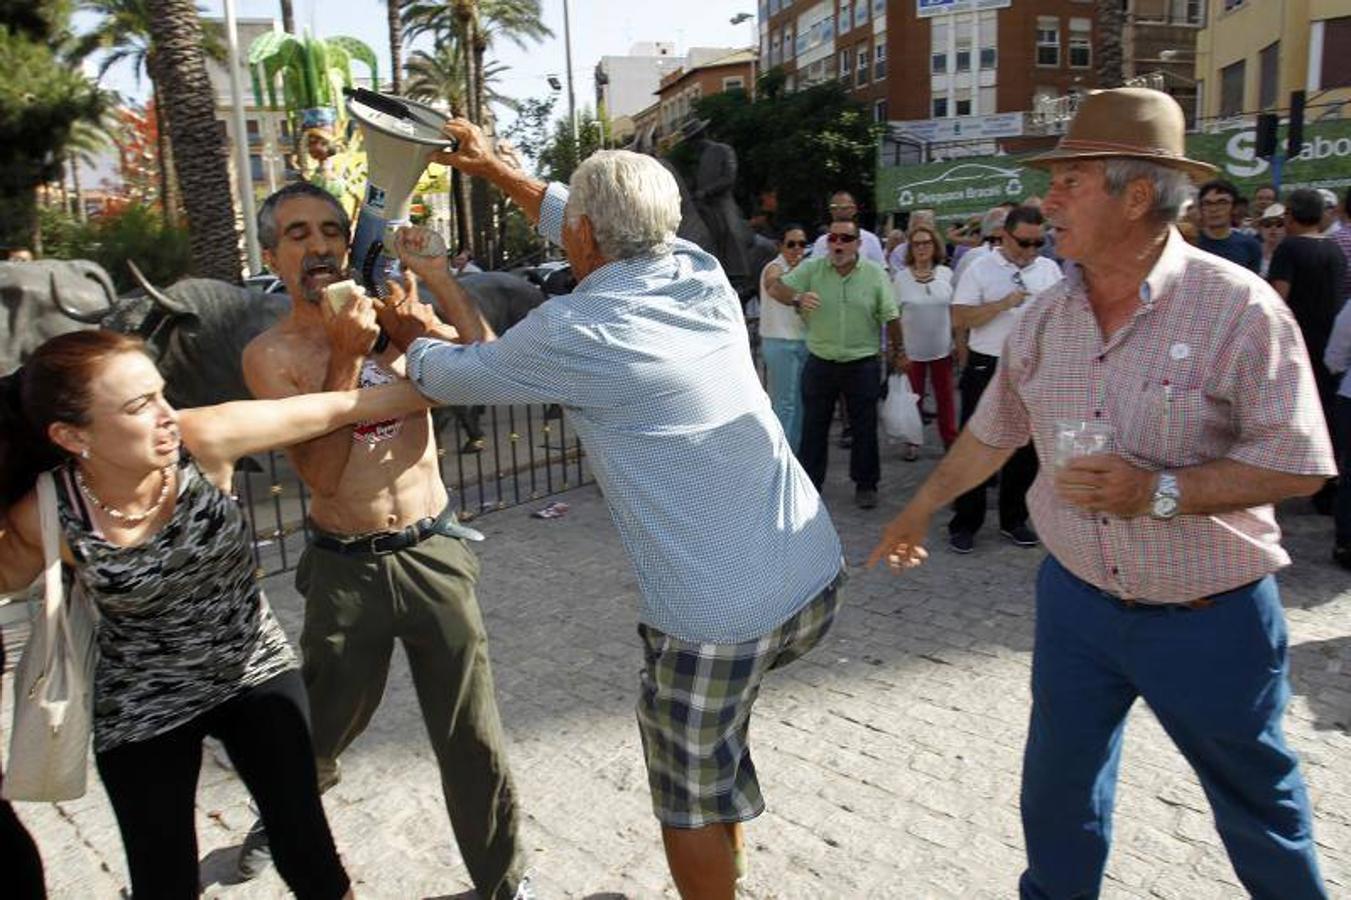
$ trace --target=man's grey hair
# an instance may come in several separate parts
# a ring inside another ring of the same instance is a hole
[[[644,254],[669,252],[681,220],[681,200],[678,186],[670,172],[652,157],[623,150],[608,150],[594,153],[578,167],[571,178],[567,214],[573,221],[584,215],[588,218],[601,255],[610,260],[620,260]]]
[[[1150,161],[1130,158],[1117,158],[1104,160],[1104,175],[1107,192],[1113,196],[1121,196],[1131,182],[1142,179],[1150,182],[1154,191],[1154,203],[1150,215],[1158,224],[1171,223],[1177,220],[1184,204],[1195,196],[1195,188],[1188,174],[1182,170]]]
[[[263,249],[276,250],[280,237],[277,219],[277,211],[281,204],[287,200],[298,197],[308,197],[325,200],[333,207],[343,231],[344,235],[350,235],[350,219],[344,207],[333,195],[323,188],[310,182],[300,181],[285,186],[268,196],[261,205],[256,216],[259,243]]]
[[[1002,207],[995,207],[986,212],[981,221],[980,231],[982,238],[992,237],[996,231],[1004,228],[1009,209]]]

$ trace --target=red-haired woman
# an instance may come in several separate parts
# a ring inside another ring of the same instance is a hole
[[[408,382],[359,391],[335,392],[176,411],[163,398],[164,383],[139,341],[109,331],[82,331],[56,337],[41,346],[6,388],[0,420],[0,592],[24,589],[44,567],[35,482],[40,472],[54,471],[64,559],[98,611],[98,662],[94,683],[94,742],[97,767],[118,819],[135,897],[189,898],[199,894],[194,802],[204,736],[219,737],[263,815],[282,877],[297,896],[332,900],[350,894],[350,883],[337,854],[319,798],[303,688],[294,655],[255,578],[243,511],[229,492],[234,461],[242,455],[303,441],[356,421],[402,416],[427,405]]]
[[[953,337],[950,311],[954,288],[952,271],[945,264],[945,246],[934,226],[922,223],[911,228],[904,255],[904,266],[895,273],[893,283],[900,312],[904,347],[903,365],[915,393],[922,399],[925,391],[926,373],[932,383],[935,399],[938,432],[945,448],[950,447],[957,435],[955,395],[953,385]],[[904,458],[911,462],[918,458],[918,446],[908,443]]]

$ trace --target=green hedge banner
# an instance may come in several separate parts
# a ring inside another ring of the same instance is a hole
[[[942,219],[982,213],[996,204],[1044,194],[1049,180],[1045,172],[1025,165],[1025,156],[983,156],[923,165],[879,167],[876,180],[876,209],[880,212],[933,208]],[[1282,177],[1282,192],[1301,187],[1328,187],[1342,194],[1351,184],[1351,119],[1307,124],[1305,128],[1303,150],[1296,158],[1285,161]],[[1274,179],[1270,162],[1255,156],[1255,127],[1249,127],[1213,134],[1190,134],[1187,138],[1188,155],[1220,167],[1220,176],[1233,181],[1245,195]],[[1279,135],[1282,151],[1285,143],[1284,126]]]

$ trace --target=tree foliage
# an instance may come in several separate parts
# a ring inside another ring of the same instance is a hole
[[[169,284],[186,275],[191,268],[192,258],[186,229],[165,224],[154,207],[143,204],[132,204],[117,212],[91,218],[89,222],[81,222],[67,212],[54,207],[44,208],[41,213],[45,255],[52,258],[93,260],[109,271],[119,291],[131,290],[136,286],[126,262],[132,259],[154,284]]]
[[[864,105],[853,101],[836,81],[792,93],[784,91],[782,69],[773,69],[759,79],[755,100],[742,91],[724,92],[700,99],[696,105],[696,115],[709,119],[711,138],[732,145],[738,156],[737,200],[748,215],[761,209],[760,197],[772,191],[777,198],[777,223],[797,221],[808,225],[828,221],[828,195],[835,190],[849,190],[865,207],[872,194],[879,128]],[[669,157],[684,172],[692,162],[679,144]]]
[[[573,142],[571,125],[566,116],[555,120],[551,137],[538,156],[537,165],[540,176],[547,180],[567,183],[578,165],[592,154],[606,146],[606,135],[603,124],[590,108],[584,108],[578,112],[578,143]]]
[[[77,121],[96,119],[101,109],[101,97],[79,71],[65,62],[55,50],[68,42],[69,4],[58,2],[5,3],[0,8],[0,70],[6,73],[0,81],[0,240],[9,245],[29,245],[37,234],[36,193],[38,186],[61,178],[66,144]]]

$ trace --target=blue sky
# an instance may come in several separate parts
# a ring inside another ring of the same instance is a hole
[[[571,6],[574,79],[578,108],[593,103],[592,71],[602,55],[625,55],[633,43],[643,41],[673,41],[680,54],[692,46],[748,46],[754,43],[753,21],[734,26],[728,20],[738,12],[756,13],[754,0],[681,0],[675,4],[635,0],[572,0]],[[380,56],[382,71],[388,71],[389,63],[385,4],[379,0],[293,0],[298,28],[308,27],[319,36],[346,34],[366,40]],[[562,75],[565,69],[562,0],[543,0],[544,21],[555,31],[555,37],[523,51],[504,41],[493,55],[511,68],[502,76],[502,92],[518,98],[541,97],[549,93],[546,77],[551,74]],[[148,82],[137,87],[130,65],[121,64],[109,72],[104,84],[138,100],[149,94]],[[279,17],[280,4],[273,0],[238,0],[238,17]],[[207,15],[223,16],[222,0],[208,0],[199,4]]]

